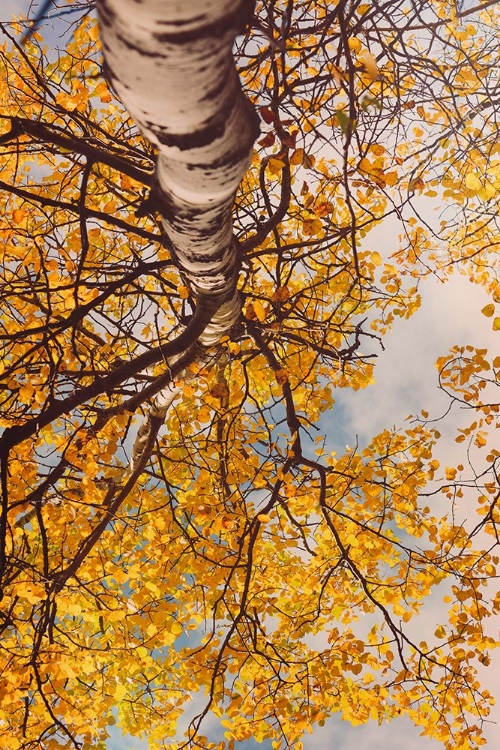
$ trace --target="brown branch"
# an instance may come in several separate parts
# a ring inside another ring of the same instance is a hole
[[[67,317],[59,317],[54,321],[49,321],[42,325],[20,331],[10,334],[2,332],[1,341],[14,341],[34,336],[39,333],[47,334],[51,331],[53,336],[71,326],[77,326],[86,315],[104,302],[112,295],[122,287],[130,284],[142,275],[146,275],[151,271],[160,270],[166,266],[170,265],[170,261],[157,261],[150,264],[140,261],[135,269],[118,280],[110,282],[106,285],[105,291],[92,300],[75,308]],[[86,330],[85,334],[90,337],[94,334]]]
[[[281,386],[285,403],[286,419],[292,441],[291,452],[296,460],[301,458],[302,454],[302,450],[300,434],[301,425],[296,413],[292,390],[287,379]],[[282,365],[266,342],[258,329],[255,325],[249,324],[248,327],[251,334],[259,348],[264,355],[270,366],[275,373],[282,369]]]
[[[421,24],[410,24],[397,31],[406,32],[411,32],[419,30],[433,30],[453,22],[449,17],[438,21]],[[460,20],[481,11],[498,4],[500,0],[486,0],[484,2],[463,10],[456,13],[456,18]],[[395,28],[379,27],[377,31],[393,33]]]
[[[78,216],[80,212],[80,206],[76,203],[69,203],[47,197],[13,185],[0,180],[0,189],[29,201],[35,202],[44,207],[53,207],[59,210],[68,212]],[[130,224],[119,218],[90,208],[86,208],[86,212],[89,217],[99,220],[153,242],[161,242],[163,238],[159,235]]]
[[[111,151],[93,146],[83,137],[68,135],[67,131],[62,131],[55,125],[46,125],[38,121],[21,118],[11,117],[11,131],[3,135],[0,140],[0,145],[9,142],[26,134],[42,142],[54,144],[63,149],[81,154],[86,157],[89,162],[102,163],[133,179],[142,184],[150,186],[152,182],[153,172],[149,172],[136,166],[126,158],[115,154]]]
[[[181,334],[171,341],[147,351],[103,377],[97,378],[91,385],[78,389],[72,394],[66,398],[52,401],[46,411],[28,420],[23,425],[15,425],[5,429],[0,439],[0,455],[6,456],[12,447],[27,439],[64,414],[68,413],[85,402],[105,392],[112,392],[116,386],[150,366],[162,360],[188,351],[202,333],[224,300],[200,296],[195,314],[186,328]]]

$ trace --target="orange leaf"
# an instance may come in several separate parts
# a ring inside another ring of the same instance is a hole
[[[286,163],[281,160],[273,157],[269,159],[267,167],[270,173],[274,175],[279,173],[283,168]]]
[[[273,302],[283,302],[289,299],[290,293],[286,286],[280,286],[275,291],[271,298]]]
[[[295,166],[302,165],[304,161],[305,153],[303,148],[299,148],[294,151],[290,157],[290,164]]]
[[[275,376],[276,381],[279,385],[283,385],[284,383],[288,382],[288,374],[286,370],[284,369],[278,369],[280,370],[276,370],[274,374]]]

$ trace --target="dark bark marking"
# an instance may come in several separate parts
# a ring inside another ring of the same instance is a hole
[[[255,0],[243,0],[239,7],[231,13],[209,24],[201,24],[195,29],[172,33],[160,32],[153,34],[154,38],[163,43],[174,44],[181,44],[192,43],[210,37],[219,37],[223,35],[228,31],[235,30],[237,34],[244,34],[247,26],[250,26],[253,19],[255,7]]]
[[[210,145],[214,141],[220,138],[224,135],[225,125],[225,121],[209,124],[191,133],[179,134],[166,132],[162,129],[158,128],[154,123],[146,122],[146,124],[156,136],[160,143],[168,147],[176,147],[182,151],[194,149]]]

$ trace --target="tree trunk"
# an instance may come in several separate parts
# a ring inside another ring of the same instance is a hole
[[[206,315],[206,326],[198,341],[204,347],[214,346],[239,319],[241,306],[236,287],[240,259],[232,228],[232,211],[236,190],[250,162],[253,145],[259,131],[257,115],[242,91],[232,52],[235,35],[242,33],[253,12],[254,0],[242,0],[238,5],[232,0],[98,0],[97,5],[107,78],[146,138],[159,150],[154,185],[155,202],[171,245],[174,259],[196,301],[198,315]],[[175,389],[169,388],[157,397],[152,409],[156,416],[166,412],[165,405],[171,403]]]

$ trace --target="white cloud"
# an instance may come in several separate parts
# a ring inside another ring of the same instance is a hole
[[[437,357],[445,355],[452,346],[469,344],[497,353],[500,338],[480,312],[483,306],[491,301],[483,289],[470,283],[467,278],[456,276],[444,284],[435,278],[426,279],[420,288],[423,297],[421,309],[408,321],[399,321],[384,342],[386,349],[380,356],[375,371],[376,384],[360,392],[336,390],[336,404],[332,412],[325,416],[324,423],[334,449],[344,451],[346,441],[353,447],[357,434],[361,446],[386,427],[403,427],[409,413],[418,414],[422,408],[428,410],[432,418],[444,413],[449,403],[448,398],[438,388],[437,371],[434,364]],[[304,742],[307,750],[359,750],[436,750],[441,744],[420,735],[420,730],[405,719],[380,726],[372,723],[355,729],[333,717]],[[439,443],[439,457],[454,466],[465,449],[455,443],[457,420],[472,422],[472,414],[455,410],[445,424],[439,426],[442,436]],[[439,593],[424,606],[422,613],[412,624],[426,633],[446,616]],[[500,655],[493,651],[491,665],[480,670],[481,685],[500,698]],[[496,723],[485,726],[485,737],[492,746],[498,746],[500,735]],[[492,709],[490,721],[500,723],[500,710],[498,706]],[[490,635],[498,639],[498,622],[492,624]]]
[[[375,385],[361,391],[337,390],[334,395],[342,411],[342,418],[348,421],[342,425],[343,434],[358,435],[363,442],[384,429],[393,425],[402,426],[407,416],[425,409],[433,416],[437,417],[447,409],[449,401],[439,389],[435,362],[438,356],[446,355],[453,345],[471,344],[494,351],[499,339],[479,310],[491,300],[483,289],[472,284],[463,276],[455,276],[445,284],[432,277],[425,279],[421,286],[422,306],[409,321],[396,321],[393,333],[388,334],[384,340],[385,351],[380,353],[375,369]],[[335,409],[331,415],[334,431]]]

